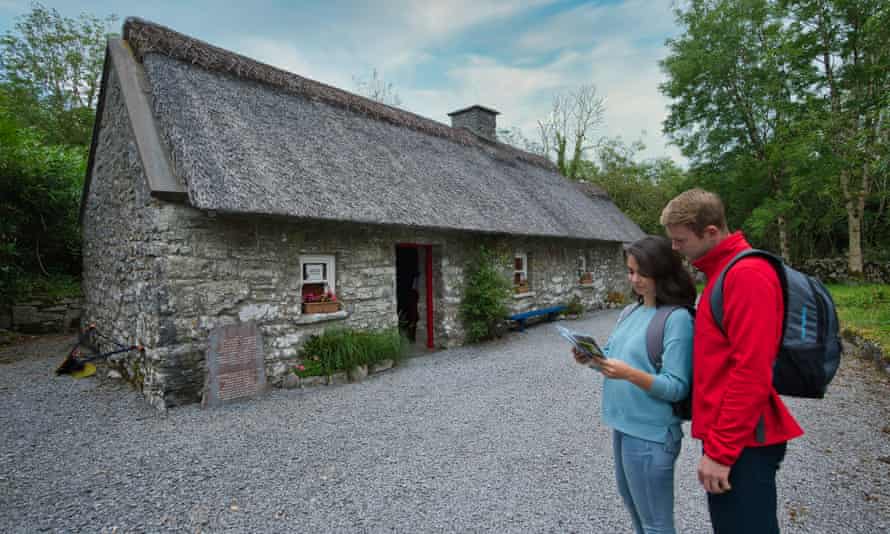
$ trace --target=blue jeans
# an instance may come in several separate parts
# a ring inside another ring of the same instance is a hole
[[[680,451],[681,440],[668,439],[666,443],[653,442],[633,437],[616,430],[613,434],[613,449],[618,490],[631,516],[635,532],[639,534],[675,534],[673,511],[674,491],[674,465]]]

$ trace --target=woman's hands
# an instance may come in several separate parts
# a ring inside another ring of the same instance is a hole
[[[597,368],[599,368],[599,362],[605,361],[602,359],[596,358],[586,355],[575,348],[572,348],[572,353],[576,362],[581,365],[590,366]]]
[[[598,369],[604,376],[611,379],[626,380],[641,388],[645,391],[649,391],[654,381],[654,376],[646,372],[635,368],[620,359],[614,358],[595,358],[586,355],[573,348],[572,353],[577,363]]]
[[[610,358],[602,361],[599,365],[599,369],[602,374],[608,378],[615,379],[629,380],[637,370],[621,360]]]

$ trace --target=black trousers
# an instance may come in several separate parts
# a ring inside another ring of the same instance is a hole
[[[728,492],[721,494],[708,494],[708,506],[714,534],[778,534],[776,475],[786,452],[787,442],[770,446],[745,448],[731,469],[729,479],[732,489]]]

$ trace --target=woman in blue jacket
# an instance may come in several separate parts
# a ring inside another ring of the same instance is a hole
[[[677,309],[669,315],[665,324],[661,368],[657,371],[648,355],[646,341],[647,328],[658,306],[675,305],[693,309],[696,293],[694,282],[666,238],[645,237],[626,248],[628,278],[639,302],[626,309],[602,350],[608,359],[592,360],[575,351],[575,360],[598,370],[604,375],[602,421],[613,429],[613,449],[618,490],[631,516],[636,534],[674,533],[673,505],[674,485],[674,465],[681,449],[681,420],[673,412],[672,402],[686,398],[691,387],[693,318],[687,309]]]

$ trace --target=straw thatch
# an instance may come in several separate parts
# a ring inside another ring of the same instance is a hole
[[[187,185],[190,204],[208,210],[496,233],[623,241],[635,240],[643,234],[602,192],[584,191],[558,174],[548,160],[475,135],[251,60],[157,25],[136,19],[127,19],[123,35],[144,69],[156,122],[167,146],[178,178]]]

